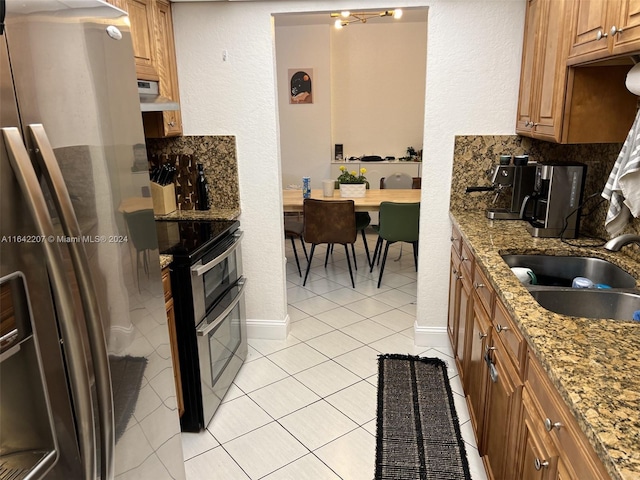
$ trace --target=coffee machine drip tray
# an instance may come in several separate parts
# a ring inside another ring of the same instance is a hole
[[[505,208],[491,208],[486,210],[486,218],[493,220],[517,220],[521,219],[519,210],[515,212],[509,210]]]

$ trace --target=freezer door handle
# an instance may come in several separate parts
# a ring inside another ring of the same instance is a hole
[[[80,455],[85,479],[95,479],[96,461],[95,431],[90,380],[81,333],[75,326],[75,315],[72,296],[66,275],[60,251],[56,243],[52,241],[44,241],[42,245],[59,322],[59,326],[65,351],[79,438]],[[1,129],[9,160],[30,214],[33,218],[37,233],[44,238],[56,239],[53,224],[36,174],[19,131],[16,127],[7,127]]]
[[[86,253],[83,242],[78,241],[67,243],[70,253],[84,311],[91,355],[96,381],[100,429],[101,479],[111,479],[113,474],[115,441],[114,436],[115,429],[114,423],[113,400],[107,349],[98,303]],[[28,130],[36,148],[36,159],[51,192],[55,206],[60,218],[64,234],[71,238],[81,238],[82,233],[59,166],[45,130],[42,124],[30,124]]]

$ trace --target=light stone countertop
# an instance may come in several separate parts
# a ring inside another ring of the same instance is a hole
[[[164,215],[155,215],[155,220],[208,220],[212,221],[221,220],[234,220],[238,218],[240,214],[240,209],[231,207],[229,208],[212,208],[208,210],[177,210],[171,213]]]
[[[538,305],[499,255],[503,254],[544,254],[600,257],[617,265],[640,280],[640,264],[621,252],[608,252],[601,247],[580,248],[568,245],[557,239],[532,238],[526,229],[523,221],[486,220],[483,212],[469,212],[457,211],[451,213],[451,218],[462,234],[465,242],[475,255],[477,262],[539,360],[613,479],[628,480],[640,478],[640,322],[590,319],[558,315]],[[571,243],[594,243],[585,238]],[[638,280],[635,288],[640,288]]]
[[[161,254],[159,256],[161,270],[167,267],[171,264],[173,260],[173,255]]]

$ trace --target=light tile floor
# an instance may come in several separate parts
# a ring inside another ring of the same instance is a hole
[[[287,246],[288,311],[291,319],[291,330],[287,340],[249,340],[249,354],[234,383],[207,429],[199,434],[183,433],[182,439],[187,480],[339,480],[372,480],[374,471],[376,422],[377,355],[381,353],[406,353],[441,358],[447,362],[450,379],[473,480],[487,480],[477,449],[461,385],[450,345],[414,346],[413,335],[416,307],[416,279],[411,246],[406,244],[399,260],[400,245],[396,244],[390,248],[381,288],[377,289],[378,267],[369,273],[361,237],[356,247],[358,267],[355,290],[351,286],[343,248],[337,245],[325,270],[323,245],[316,249],[309,278],[304,288],[298,275],[289,240]],[[375,246],[375,235],[371,232],[367,236],[371,249]],[[306,263],[298,243],[303,273]]]

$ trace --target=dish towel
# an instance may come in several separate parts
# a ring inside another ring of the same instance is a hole
[[[628,223],[632,215],[637,218],[640,214],[640,111],[639,111],[620,152],[601,195],[611,203],[605,220],[605,227],[608,233],[613,236],[621,232]]]

